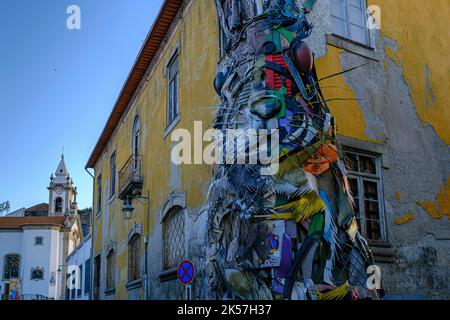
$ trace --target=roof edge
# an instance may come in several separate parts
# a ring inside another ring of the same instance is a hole
[[[159,12],[148,33],[145,41],[139,52],[131,70],[129,73],[105,125],[99,138],[84,169],[93,169],[101,155],[102,152],[108,142],[134,95],[146,73],[151,63],[154,59],[156,53],[159,49],[163,40],[170,28],[182,5],[184,0],[164,0]]]

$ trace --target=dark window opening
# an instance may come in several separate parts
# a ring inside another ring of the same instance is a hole
[[[115,287],[114,275],[115,273],[115,254],[114,250],[110,250],[107,256],[107,274],[106,289],[109,290],[113,290]]]
[[[63,207],[63,202],[62,198],[58,197],[55,201],[55,212],[58,213],[62,213]]]
[[[100,298],[100,279],[101,259],[101,255],[97,255],[99,256],[95,257],[94,264],[94,293],[93,291],[94,297],[93,295],[94,300],[99,300]]]
[[[169,126],[175,120],[179,113],[179,78],[178,63],[179,65],[178,56],[177,52],[169,63],[167,67],[168,73],[168,94],[167,117],[167,125]]]
[[[85,263],[85,276],[84,281],[84,293],[86,294],[90,292],[91,283],[90,278],[91,280],[91,270],[90,259],[88,259]]]
[[[34,268],[31,270],[31,274],[30,279],[33,280],[43,280],[44,278],[44,273],[42,268]]]

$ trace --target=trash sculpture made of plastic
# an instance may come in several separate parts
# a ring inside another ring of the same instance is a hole
[[[352,299],[376,298],[378,292],[367,288],[367,268],[373,264],[371,252],[366,241],[359,232],[341,149],[336,139],[334,121],[320,87],[312,50],[305,41],[313,31],[313,26],[307,21],[307,15],[313,8],[315,0],[299,1],[289,0],[215,0],[221,31],[224,56],[213,85],[222,102],[217,108],[215,128],[224,132],[229,129],[279,130],[279,152],[274,156],[279,162],[279,170],[275,175],[265,176],[260,174],[261,164],[252,165],[228,164],[220,165],[208,196],[208,224],[207,272],[208,299],[302,299]],[[249,152],[244,145],[240,151]]]

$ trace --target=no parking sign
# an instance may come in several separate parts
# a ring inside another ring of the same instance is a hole
[[[190,284],[194,280],[195,276],[195,268],[193,263],[189,260],[185,260],[180,263],[180,264],[178,268],[177,275],[178,278],[181,283],[186,286]]]

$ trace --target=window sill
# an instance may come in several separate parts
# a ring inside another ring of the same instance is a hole
[[[384,263],[394,263],[397,255],[397,251],[389,242],[385,241],[368,240],[369,246],[371,249],[375,262]]]
[[[376,143],[374,142],[365,141],[350,137],[346,136],[338,135],[338,140],[340,144],[348,148],[353,149],[357,152],[365,151],[376,154],[381,155],[381,165],[383,169],[389,169],[390,165],[390,161],[388,152],[387,141],[381,141]]]
[[[115,294],[116,290],[115,288],[110,288],[112,289],[106,289],[104,293],[105,293],[106,296],[109,296]]]
[[[126,286],[127,290],[131,290],[139,288],[143,287],[142,286],[142,280],[140,279],[136,280],[135,280],[127,282],[125,286]]]
[[[166,139],[181,120],[181,116],[179,112],[178,114],[173,120],[170,125],[168,125],[166,129],[164,131],[163,135],[163,139]]]
[[[327,34],[326,37],[327,44],[344,50],[369,59],[373,60],[377,62],[381,61],[381,56],[377,53],[373,47],[346,38],[335,34]]]
[[[177,279],[177,268],[173,268],[165,270],[159,274],[159,279],[161,283],[165,282],[172,281]]]

